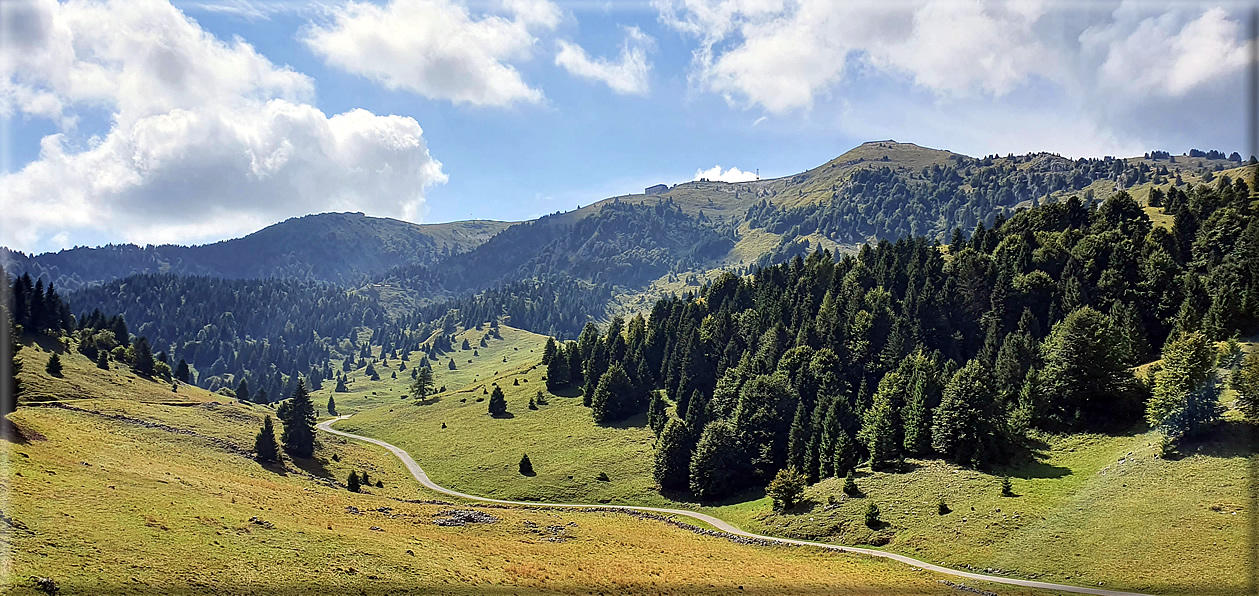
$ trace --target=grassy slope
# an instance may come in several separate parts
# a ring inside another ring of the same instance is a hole
[[[786,547],[748,547],[619,514],[486,508],[500,523],[453,528],[430,523],[447,506],[404,503],[389,498],[428,498],[385,451],[322,435],[316,459],[301,466],[321,476],[341,477],[352,466],[384,480],[387,486],[358,496],[314,478],[288,462],[283,471],[271,470],[204,437],[217,437],[239,446],[249,446],[265,407],[215,401],[217,396],[186,387],[174,396],[165,385],[136,379],[121,386],[110,381],[126,373],[101,374],[81,355],[65,355],[66,377],[80,383],[74,407],[118,414],[199,433],[192,436],[66,409],[24,406],[9,417],[13,425],[3,440],[4,515],[2,592],[34,595],[29,576],[53,577],[64,594],[167,593],[296,593],[318,584],[328,593],[456,593],[481,594],[590,593],[729,593],[739,588],[752,593],[948,594],[952,591],[930,575],[890,562]],[[57,384],[35,367],[48,356],[35,347],[22,351],[24,382],[48,396],[63,397],[45,387]],[[566,541],[552,542],[547,526],[562,526]],[[270,529],[249,521],[254,515],[274,525]],[[390,515],[374,511],[381,506],[393,508]],[[345,512],[353,504],[363,515]]]
[[[1234,420],[1221,426],[1211,440],[1191,447],[1180,460],[1154,458],[1154,434],[1043,436],[1036,462],[987,474],[934,461],[915,461],[909,474],[862,473],[859,483],[868,497],[850,500],[841,493],[842,480],[830,479],[808,489],[809,505],[784,515],[773,513],[768,499],[755,492],[718,507],[702,507],[751,531],[853,544],[885,544],[888,549],[957,567],[994,568],[1031,578],[1182,594],[1235,592],[1245,579],[1242,546],[1246,544],[1247,460],[1245,428]],[[650,474],[653,436],[638,418],[614,427],[594,426],[579,397],[551,396],[537,411],[526,409],[527,399],[543,387],[542,368],[500,378],[513,419],[490,418],[479,385],[444,395],[434,403],[418,405],[407,403],[363,412],[339,425],[347,430],[384,439],[410,451],[436,482],[452,488],[499,498],[578,502],[605,502],[698,507],[694,504],[670,502],[654,491]],[[880,504],[888,527],[873,533],[860,522],[868,499]],[[522,453],[528,453],[538,475],[526,479],[515,469]],[[1017,498],[1000,497],[1000,473],[1012,477]],[[492,377],[492,361],[463,371]],[[935,504],[943,496],[955,513],[939,516]],[[593,480],[601,472],[609,474],[608,482]]]

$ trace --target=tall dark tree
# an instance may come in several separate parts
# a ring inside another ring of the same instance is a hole
[[[181,358],[175,370],[174,377],[180,382],[187,384],[191,382],[191,371],[187,362],[182,358]]]
[[[741,440],[730,422],[720,420],[711,423],[704,428],[691,459],[690,472],[690,489],[698,499],[711,500],[724,497],[745,486],[751,477],[751,468]]]
[[[676,419],[669,419],[665,424],[657,445],[653,469],[653,478],[665,490],[683,491],[689,488],[692,446],[688,430],[682,422]]]
[[[636,397],[635,388],[625,371],[619,363],[614,363],[600,379],[592,401],[592,414],[596,423],[605,424],[621,420],[635,413]]]
[[[434,376],[430,368],[419,367],[414,380],[410,386],[409,392],[411,397],[417,400],[425,400],[430,395],[434,393],[435,385]]]
[[[315,430],[316,416],[314,407],[303,380],[299,379],[296,387],[290,398],[284,403],[284,407],[277,409],[277,415],[283,423],[282,441],[284,450],[295,457],[308,458],[313,456],[315,441]]]
[[[1053,428],[1081,428],[1099,421],[1122,422],[1134,414],[1134,378],[1126,365],[1122,346],[1111,322],[1107,316],[1089,307],[1083,307],[1067,315],[1065,319],[1054,326],[1044,345],[1045,363],[1042,376],[1044,393],[1048,398],[1046,405],[1048,420],[1043,421]]]
[[[135,354],[132,369],[137,375],[148,378],[154,374],[155,370],[155,361],[153,357],[149,343],[146,337],[140,336],[135,341],[133,345]]]
[[[504,393],[501,388],[495,385],[488,401],[488,411],[491,416],[504,416],[507,412],[507,406]]]
[[[554,391],[562,388],[568,386],[570,382],[569,373],[569,361],[561,351],[557,350],[556,354],[549,361],[547,368],[547,375],[546,384],[548,389]]]
[[[966,465],[978,465],[993,462],[1000,454],[1000,447],[1004,434],[991,374],[981,359],[977,358],[970,361],[953,375],[944,390],[940,404],[933,414],[932,441],[933,448],[943,456],[955,462]]]
[[[50,376],[59,377],[62,375],[63,366],[60,359],[60,356],[54,352],[50,357],[47,362],[45,370]]]
[[[279,447],[276,440],[271,415],[265,417],[263,426],[256,436],[254,449],[257,461],[266,462],[275,462],[279,460]]]

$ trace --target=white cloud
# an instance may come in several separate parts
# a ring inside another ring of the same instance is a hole
[[[699,180],[703,179],[711,181],[736,182],[745,182],[760,179],[754,172],[743,171],[735,167],[731,167],[723,171],[720,165],[716,165],[708,170],[698,169],[697,170],[693,180]]]
[[[369,78],[390,89],[405,90],[428,98],[484,106],[503,106],[519,102],[533,103],[543,100],[542,92],[526,83],[512,62],[530,59],[536,40],[532,31],[538,29],[553,29],[560,21],[560,10],[547,0],[507,0],[502,8],[513,17],[491,14],[474,18],[465,6],[453,0],[393,0],[383,6],[353,1],[332,10],[332,23],[328,25],[311,24],[301,35],[308,48],[334,67]]]
[[[654,40],[636,27],[627,27],[625,40],[622,45],[618,60],[613,62],[603,58],[590,58],[582,47],[564,40],[558,42],[560,48],[555,58],[555,64],[562,67],[572,75],[601,82],[609,86],[615,93],[644,95],[648,92],[651,67],[646,55],[654,47]]]
[[[378,116],[359,109],[330,117],[307,103],[315,92],[309,77],[274,65],[239,38],[228,45],[214,38],[167,3],[154,0],[72,1],[61,4],[50,1],[10,3],[29,26],[19,48],[7,43],[0,57],[7,110],[48,118],[58,111],[32,99],[32,93],[53,98],[67,115],[81,108],[107,109],[112,116],[109,131],[82,141],[68,131],[43,138],[39,158],[0,178],[0,211],[5,217],[0,243],[25,250],[58,248],[86,235],[141,243],[212,240],[244,232],[286,217],[325,210],[357,210],[415,219],[423,210],[425,188],[446,181],[440,165],[429,153],[419,124],[408,117]]]

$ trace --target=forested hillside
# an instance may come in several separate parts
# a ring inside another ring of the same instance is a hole
[[[76,248],[32,257],[2,248],[0,258],[8,270],[56,283],[64,289],[71,290],[140,273],[171,273],[181,275],[200,275],[236,279],[273,277],[355,284],[388,268],[406,264],[427,264],[473,248],[511,224],[492,221],[471,221],[422,225],[384,218],[367,217],[360,213],[325,213],[286,220],[244,237],[200,246],[162,245],[158,246],[112,245],[95,248]]]
[[[1220,178],[1215,184],[1176,189],[1155,200],[1175,219],[1171,230],[1153,225],[1141,206],[1124,192],[1088,207],[1078,197],[1001,217],[968,236],[956,233],[949,245],[921,236],[864,246],[858,254],[837,259],[824,251],[756,271],[750,279],[727,274],[696,295],[659,301],[648,318],[616,319],[602,332],[589,325],[578,340],[547,349],[548,386],[579,385],[597,423],[612,423],[644,411],[657,434],[656,478],[665,490],[689,491],[701,499],[719,498],[749,486],[763,486],[781,470],[793,467],[811,480],[843,474],[865,459],[876,469],[896,469],[905,456],[945,458],[961,464],[982,466],[1018,456],[1029,428],[1063,431],[1123,429],[1143,419],[1165,432],[1167,450],[1210,425],[1219,413],[1217,384],[1204,371],[1215,367],[1213,341],[1254,331],[1259,320],[1259,222],[1247,183]],[[1139,377],[1131,369],[1162,352],[1165,364]]]

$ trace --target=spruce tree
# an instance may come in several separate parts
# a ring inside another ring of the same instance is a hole
[[[313,456],[315,437],[315,427],[316,417],[314,407],[303,381],[299,379],[297,386],[293,394],[286,404],[289,407],[276,411],[284,425],[282,440],[285,451],[296,457],[309,458]]]
[[[771,497],[774,509],[781,511],[789,510],[794,507],[802,495],[806,486],[806,478],[795,467],[790,466],[778,471],[774,478],[766,488],[766,494]]]
[[[248,384],[246,379],[242,378],[240,381],[236,390],[236,396],[240,401],[249,402],[251,394],[250,393]]]
[[[333,416],[338,416],[337,412],[335,400],[333,396],[330,396],[327,405],[327,410],[329,414]]]
[[[530,460],[527,454],[524,454],[519,463],[519,471],[521,475],[528,476],[532,476],[535,474]]]
[[[96,366],[100,369],[105,370],[109,370],[109,356],[108,352],[104,350],[100,350],[97,355],[96,362]]]
[[[666,404],[658,391],[652,391],[649,403],[647,415],[648,425],[659,438],[669,418],[667,412]]]
[[[862,442],[870,454],[871,467],[876,470],[890,468],[898,464],[902,458],[901,448],[903,440],[898,436],[899,424],[899,412],[897,406],[904,384],[897,372],[889,372],[881,380],[873,400],[873,405],[864,414],[862,427],[858,434],[858,440]]]
[[[343,393],[348,392],[348,388],[344,376],[338,376],[336,385],[333,392],[339,392]]]
[[[1259,353],[1251,353],[1245,359],[1239,369],[1233,373],[1232,385],[1238,394],[1235,402],[1236,406],[1247,420],[1251,422],[1259,422]]]
[[[691,460],[690,471],[690,486],[693,494],[699,499],[710,500],[724,497],[743,487],[750,478],[752,471],[749,460],[743,449],[743,444],[731,423],[724,420],[717,420],[707,425],[702,432]]]
[[[60,377],[62,373],[62,364],[59,355],[54,352],[47,362],[45,369],[48,374],[55,377]]]
[[[547,341],[544,348],[542,359],[542,364],[545,366],[549,365],[555,357],[558,351],[557,343],[553,337],[548,337]]]
[[[635,413],[633,406],[635,389],[628,376],[619,363],[613,363],[601,378],[592,400],[592,414],[596,423],[605,424],[621,420]],[[561,360],[556,358],[553,362]]]
[[[505,400],[505,396],[501,388],[495,385],[489,399],[488,408],[489,414],[496,417],[505,415],[507,412],[507,405]]]
[[[191,373],[188,363],[182,358],[181,358],[175,370],[175,377],[178,381],[186,384],[190,383]]]
[[[564,387],[570,384],[569,371],[569,361],[562,352],[558,351],[549,361],[547,368],[547,375],[546,384],[548,389],[553,391]]]
[[[1161,429],[1173,443],[1204,428],[1219,418],[1222,412],[1219,402],[1220,389],[1214,378],[1216,356],[1214,344],[1203,333],[1185,333],[1173,340],[1164,348],[1161,366],[1154,375],[1153,394],[1147,403],[1146,420],[1152,426]]]
[[[974,358],[955,373],[944,389],[941,402],[933,414],[932,441],[933,448],[946,458],[963,465],[978,465],[992,461],[998,454],[999,440],[1004,437],[991,374],[980,358]]]
[[[263,426],[256,436],[255,443],[255,451],[257,460],[261,462],[275,462],[279,460],[279,448],[274,433],[272,419],[269,415],[265,417]]]
[[[353,471],[351,471],[347,479],[347,490],[354,493],[359,493],[361,490],[361,484],[358,475]]]
[[[691,450],[691,442],[688,430],[683,423],[676,419],[668,419],[663,428],[656,448],[653,469],[653,478],[663,489],[675,491],[685,491],[689,485]]]
[[[1117,424],[1132,414],[1132,398],[1135,380],[1128,368],[1118,336],[1108,317],[1093,309],[1084,307],[1070,313],[1065,319],[1054,326],[1044,345],[1045,363],[1042,373],[1044,395],[1048,398],[1046,406],[1049,426],[1056,428],[1080,428],[1091,422],[1106,421]]]
[[[413,382],[410,387],[410,394],[412,398],[422,401],[434,392],[435,385],[433,373],[429,368],[420,368]]]
[[[135,339],[134,346],[135,357],[132,365],[132,369],[137,375],[148,378],[152,376],[155,370],[155,362],[150,349],[149,343],[146,337],[142,336]]]

